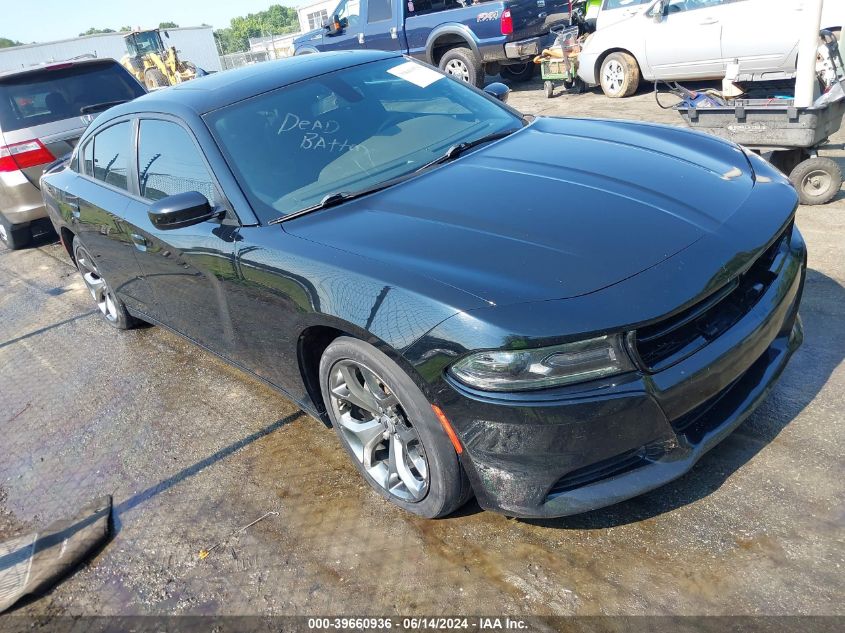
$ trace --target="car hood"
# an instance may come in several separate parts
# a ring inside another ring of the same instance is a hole
[[[303,44],[311,41],[317,36],[322,36],[325,31],[321,27],[313,30],[306,32],[297,37],[292,40],[292,43],[295,45]]]
[[[616,121],[541,118],[514,134],[387,190],[285,223],[285,230],[303,238],[379,260],[386,266],[407,269],[456,287],[494,305],[580,296],[610,286],[665,261],[707,235],[716,234],[745,201],[753,186],[753,170],[741,149],[716,138],[674,127]]]

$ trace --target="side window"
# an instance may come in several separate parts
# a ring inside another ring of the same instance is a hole
[[[107,128],[96,134],[93,144],[93,166],[91,175],[95,178],[118,188],[128,190],[128,183],[127,179],[131,142],[130,136],[131,126],[130,122],[122,122]]]
[[[667,9],[669,14],[694,10],[699,9],[715,7],[721,5],[730,3],[730,0],[670,0]]]
[[[628,8],[641,5],[651,0],[604,0],[604,3],[602,7],[603,10],[611,10],[623,8]]]
[[[82,150],[82,156],[81,173],[93,176],[93,154],[94,144],[93,140],[89,140]]]
[[[393,0],[369,0],[368,7],[368,14],[367,19],[368,23],[378,22],[391,19],[392,17],[392,4]]]
[[[139,182],[141,196],[152,201],[156,201],[168,196],[191,191],[199,191],[213,204],[216,198],[213,180],[192,138],[186,130],[178,124],[168,121],[148,119],[140,122],[139,146],[138,153]]]
[[[335,12],[339,19],[343,19],[346,18],[348,22],[347,28],[354,28],[360,26],[360,0],[343,0],[338,6]]]

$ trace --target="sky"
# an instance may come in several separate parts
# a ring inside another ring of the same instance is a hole
[[[160,22],[171,21],[183,26],[194,26],[205,23],[217,28],[228,27],[231,18],[263,10],[272,4],[295,6],[302,4],[303,0],[150,0],[25,0],[0,0],[0,36],[26,43],[48,41],[72,38],[92,27],[118,29],[124,26],[156,27]]]

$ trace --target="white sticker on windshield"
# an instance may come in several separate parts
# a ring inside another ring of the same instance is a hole
[[[409,61],[388,70],[387,72],[412,83],[420,87],[424,88],[437,81],[445,77],[434,70],[417,63]]]

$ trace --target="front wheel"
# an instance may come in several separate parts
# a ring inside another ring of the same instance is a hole
[[[93,256],[89,252],[81,243],[79,237],[74,236],[72,246],[74,260],[85,285],[95,302],[104,320],[114,328],[123,330],[133,328],[136,322],[127,311],[124,304],[101,274]]]
[[[167,78],[162,71],[157,68],[151,68],[146,71],[145,76],[145,86],[150,90],[169,86],[170,84]]]
[[[801,204],[810,205],[821,205],[830,202],[841,189],[843,181],[842,173],[838,164],[830,158],[812,157],[798,164],[792,171],[789,178],[798,193]]]
[[[371,487],[388,500],[408,511],[427,518],[446,516],[464,504],[471,495],[471,489],[453,447],[424,395],[405,372],[382,352],[357,339],[342,337],[331,343],[324,353],[320,365],[321,392],[331,421],[340,440],[356,467]]]
[[[628,53],[616,52],[607,56],[602,63],[600,71],[600,81],[602,89],[605,95],[611,98],[619,98],[631,96],[636,92],[640,81],[640,69],[634,57]]]

